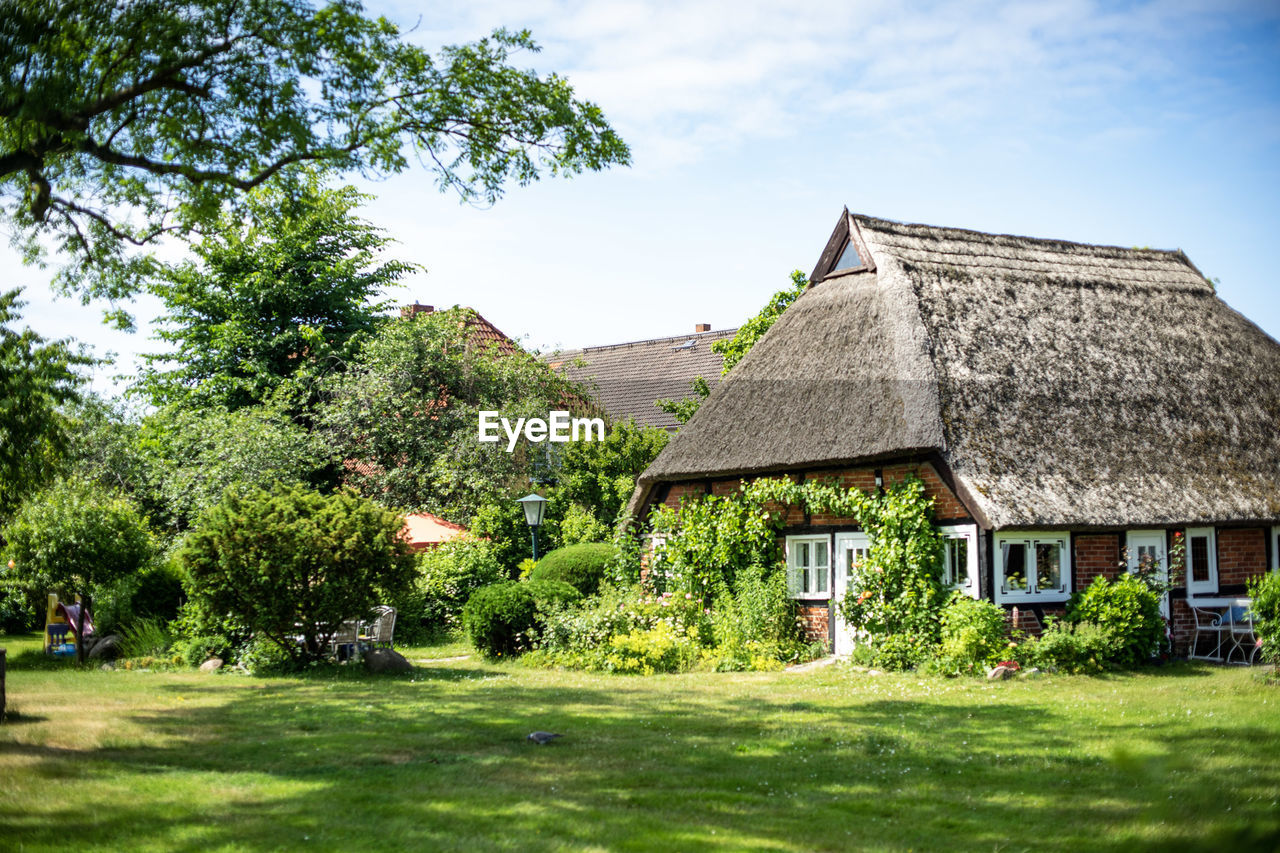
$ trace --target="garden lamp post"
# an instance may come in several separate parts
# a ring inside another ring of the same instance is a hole
[[[526,520],[531,530],[533,559],[537,560],[538,555],[537,548],[537,530],[543,521],[547,499],[535,493],[533,493],[516,501],[522,504]]]

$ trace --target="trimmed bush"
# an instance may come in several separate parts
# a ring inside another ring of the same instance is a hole
[[[1160,612],[1158,596],[1138,578],[1126,573],[1112,582],[1100,576],[1082,593],[1076,593],[1068,607],[1068,619],[1073,622],[1089,622],[1103,627],[1110,634],[1112,650],[1110,662],[1129,667],[1144,662],[1157,654],[1165,638],[1165,624]]]
[[[551,552],[541,559],[529,574],[529,579],[533,581],[560,581],[571,585],[584,595],[593,595],[599,590],[600,584],[618,557],[618,551],[615,546],[605,543],[586,543],[561,548]]]
[[[520,654],[530,648],[534,630],[541,624],[540,614],[551,607],[564,607],[575,603],[581,599],[580,593],[568,584],[552,581],[535,581],[523,582],[511,581],[480,588],[470,597],[462,612],[463,627],[472,644],[487,657],[511,656]]]
[[[1005,614],[1003,608],[991,602],[974,599],[961,593],[956,593],[941,614],[941,642],[933,665],[937,671],[951,675],[979,674],[1008,655],[1009,641],[1006,633]]]

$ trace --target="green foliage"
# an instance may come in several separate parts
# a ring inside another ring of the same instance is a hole
[[[712,647],[703,652],[703,665],[715,670],[764,670],[781,668],[783,662],[797,660],[805,654],[805,647],[798,637],[795,606],[788,594],[785,573],[752,564],[739,571],[735,579],[735,589],[722,588],[715,599],[710,613]]]
[[[84,379],[74,369],[94,363],[92,359],[71,350],[69,342],[64,340],[49,342],[29,329],[16,332],[8,326],[19,317],[18,309],[24,304],[19,298],[20,289],[0,293],[0,523],[10,518],[24,499],[49,482],[68,449],[71,423],[60,407],[76,402]]]
[[[738,571],[749,566],[767,566],[780,568],[781,552],[777,543],[777,534],[782,516],[777,507],[768,507],[772,485],[790,485],[782,481],[757,480],[728,495],[710,495],[683,501],[678,509],[658,506],[649,519],[653,532],[664,543],[652,554],[649,577],[657,590],[691,593],[701,602],[708,603],[719,588],[733,589]]]
[[[555,581],[527,582],[510,581],[481,588],[474,593],[463,608],[462,620],[464,629],[472,644],[487,657],[514,656],[531,648],[532,637],[541,626],[542,614],[551,610],[560,609],[581,599],[580,594],[569,585]]]
[[[215,615],[227,614],[255,633],[277,644],[296,664],[321,658],[327,653],[331,636],[344,620],[364,617],[374,605],[402,594],[413,580],[413,559],[400,536],[404,519],[347,490],[324,496],[302,486],[281,484],[270,490],[231,490],[201,517],[199,524],[186,538],[178,556],[189,577],[189,594],[198,606]]]
[[[315,402],[305,388],[352,357],[355,336],[373,331],[385,306],[371,301],[414,268],[410,264],[378,259],[389,241],[378,229],[354,215],[355,206],[369,198],[350,187],[329,189],[313,174],[304,174],[296,181],[265,185],[247,193],[243,210],[224,211],[204,239],[191,247],[196,260],[162,268],[148,288],[166,304],[157,337],[173,346],[163,354],[147,356],[150,367],[138,384],[155,406],[175,405],[202,410],[215,407],[231,411],[268,400],[284,383],[293,380],[302,386],[296,405],[305,409]]]
[[[410,41],[388,19],[367,17],[356,2],[335,2],[316,7],[300,0],[104,3],[97,0],[34,0],[4,3],[0,47],[5,84],[0,99],[0,191],[26,258],[39,259],[50,240],[68,264],[58,273],[61,283],[116,300],[131,293],[155,264],[150,254],[127,254],[126,245],[146,245],[163,236],[208,234],[244,192],[301,163],[314,162],[336,170],[388,175],[420,163],[463,199],[494,202],[508,181],[524,186],[545,174],[570,175],[629,161],[629,152],[594,104],[577,100],[564,78],[517,69],[509,63],[514,52],[538,50],[529,33],[500,30],[475,43],[445,47],[434,56]]]
[[[185,664],[190,667],[198,667],[207,660],[214,657],[222,659],[225,663],[231,659],[230,646],[225,638],[213,636],[196,636],[194,637],[180,637],[175,640],[172,647],[173,652],[180,657]]]
[[[932,666],[939,671],[951,675],[980,674],[1009,655],[1011,643],[1007,634],[1004,609],[992,602],[973,599],[957,591],[941,613],[941,640]]]
[[[766,333],[783,313],[808,287],[807,277],[798,269],[789,274],[793,287],[776,292],[758,314],[744,322],[732,339],[715,341],[712,345],[712,351],[724,356],[722,375],[726,375]]]
[[[1251,610],[1254,620],[1255,633],[1262,643],[1260,655],[1265,661],[1274,664],[1280,664],[1280,573],[1268,572],[1263,575],[1252,579],[1249,584],[1249,594],[1252,600]]]
[[[132,578],[129,606],[130,617],[134,619],[151,620],[166,624],[176,619],[180,608],[185,599],[181,572],[173,563],[165,561],[156,563],[143,569]]]
[[[611,637],[606,653],[607,671],[623,674],[651,675],[658,672],[686,672],[698,659],[699,647],[696,637],[691,637],[670,621],[660,621],[651,628],[642,629]]]
[[[703,376],[697,376],[690,383],[691,396],[680,399],[659,399],[654,401],[654,405],[662,411],[673,416],[679,424],[686,424],[698,410],[703,402],[710,394],[710,386]],[[712,344],[713,350],[716,346],[724,341],[718,341]]]
[[[63,480],[29,499],[2,533],[7,544],[1,559],[15,563],[7,576],[28,593],[29,599],[42,603],[47,593],[54,592],[65,598],[78,593],[94,597],[137,572],[153,557],[153,542],[145,519],[133,502],[96,484],[75,478]]]
[[[555,550],[540,559],[529,575],[531,581],[560,581],[571,585],[584,595],[589,596],[595,594],[617,559],[617,550],[613,545],[602,543],[590,543],[573,545]]]
[[[203,411],[171,408],[154,413],[145,422],[139,435],[149,483],[146,493],[157,526],[176,533],[189,529],[201,514],[220,501],[227,488],[267,488],[278,482],[308,482],[318,486],[329,485],[332,478],[333,453],[320,437],[299,426],[280,406],[262,405],[230,412],[215,408]]]
[[[597,542],[606,538],[625,508],[635,488],[636,479],[658,455],[670,439],[667,431],[647,426],[637,426],[631,419],[612,423],[603,441],[572,442],[565,446],[555,472],[556,485],[548,510],[558,515],[562,506],[576,506],[587,511],[606,532]],[[565,530],[566,544],[574,544],[569,538],[574,535]],[[578,534],[575,541],[591,541]],[[567,528],[569,515],[565,510],[564,515]]]
[[[529,455],[525,442],[508,454],[506,442],[482,443],[476,440],[480,410],[498,411],[513,422],[517,417],[547,417],[548,411],[564,408],[564,399],[572,399],[575,387],[529,354],[475,340],[468,330],[475,321],[474,311],[457,307],[385,324],[341,374],[330,376],[325,386],[331,398],[320,414],[323,431],[345,459],[358,459],[364,464],[347,472],[350,484],[395,506],[431,512],[456,522],[466,523],[485,505],[507,504],[519,489],[528,487]]]
[[[698,658],[698,646],[711,638],[706,610],[690,595],[656,594],[636,585],[623,588],[607,586],[596,596],[575,607],[548,608],[536,640],[537,650],[527,658],[530,664],[562,666],[605,672],[681,671],[690,667]]]
[[[168,653],[174,640],[169,632],[159,621],[151,619],[142,619],[135,622],[120,632],[120,658],[158,658]]]
[[[408,627],[415,619],[429,631],[453,630],[459,627],[463,607],[477,589],[504,580],[505,573],[494,558],[492,546],[487,540],[462,536],[421,553],[419,560],[419,576],[416,587],[420,602],[416,611],[405,607],[399,607],[397,632]],[[408,642],[413,637],[407,630],[403,638]]]
[[[1165,638],[1165,623],[1160,613],[1159,598],[1141,579],[1124,573],[1113,582],[1098,576],[1085,591],[1074,593],[1067,607],[1067,619],[1076,622],[1088,622],[1104,627],[1111,637],[1112,651],[1108,662],[1126,666],[1132,666],[1146,661],[1157,654]]]
[[[1086,621],[1073,622],[1055,621],[1049,624],[1039,637],[1029,639],[1018,648],[1017,656],[1020,661],[1044,669],[1053,669],[1072,674],[1101,672],[1110,665],[1119,650],[1113,634],[1106,626]]]
[[[932,522],[932,500],[926,496],[923,483],[914,477],[893,485],[877,495],[850,494],[858,520],[871,542],[870,553],[850,582],[847,596],[840,604],[841,611],[854,629],[868,632],[876,666],[903,670],[923,663],[930,657],[939,640],[940,614],[949,594],[941,583],[943,542]]]

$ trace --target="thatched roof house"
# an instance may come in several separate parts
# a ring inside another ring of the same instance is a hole
[[[1182,252],[1087,245],[898,223],[843,212],[804,293],[732,372],[643,475],[632,507],[641,510],[695,484],[735,480],[743,475],[828,473],[909,463],[926,465],[955,502],[954,520],[970,522],[985,536],[983,597],[1031,601],[1026,591],[1011,595],[991,553],[993,532],[1055,530],[1073,537],[1112,531],[1229,527],[1256,529],[1259,569],[1276,563],[1275,525],[1280,523],[1280,345],[1218,298],[1213,287]],[[1117,552],[1126,537],[1112,535]]]

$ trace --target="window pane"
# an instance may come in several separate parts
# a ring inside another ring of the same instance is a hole
[[[1060,544],[1056,543],[1036,543],[1036,584],[1038,589],[1058,589],[1061,585]]]
[[[1005,588],[1010,591],[1024,591],[1028,590],[1026,562],[1026,547],[1024,543],[1003,543],[1002,548]]]
[[[864,265],[852,241],[847,240],[839,259],[833,268],[833,271],[855,268]]]
[[[810,552],[809,543],[805,542],[801,542],[796,544],[796,565],[800,567],[807,567],[811,565],[810,558]]]
[[[820,593],[825,593],[827,589],[828,570],[826,566],[813,569],[814,581],[814,586],[812,591]]]
[[[1193,582],[1210,582],[1208,559],[1208,536],[1192,536],[1190,540],[1189,548]]]
[[[952,584],[957,585],[968,585],[969,579],[967,563],[968,551],[968,541],[963,539],[951,540],[953,559],[953,573]]]
[[[812,582],[812,574],[811,570],[806,568],[803,571],[802,590],[807,593],[813,591]]]
[[[817,542],[814,546],[814,558],[813,565],[816,566],[824,567],[829,565],[828,558],[828,546],[826,542]]]

